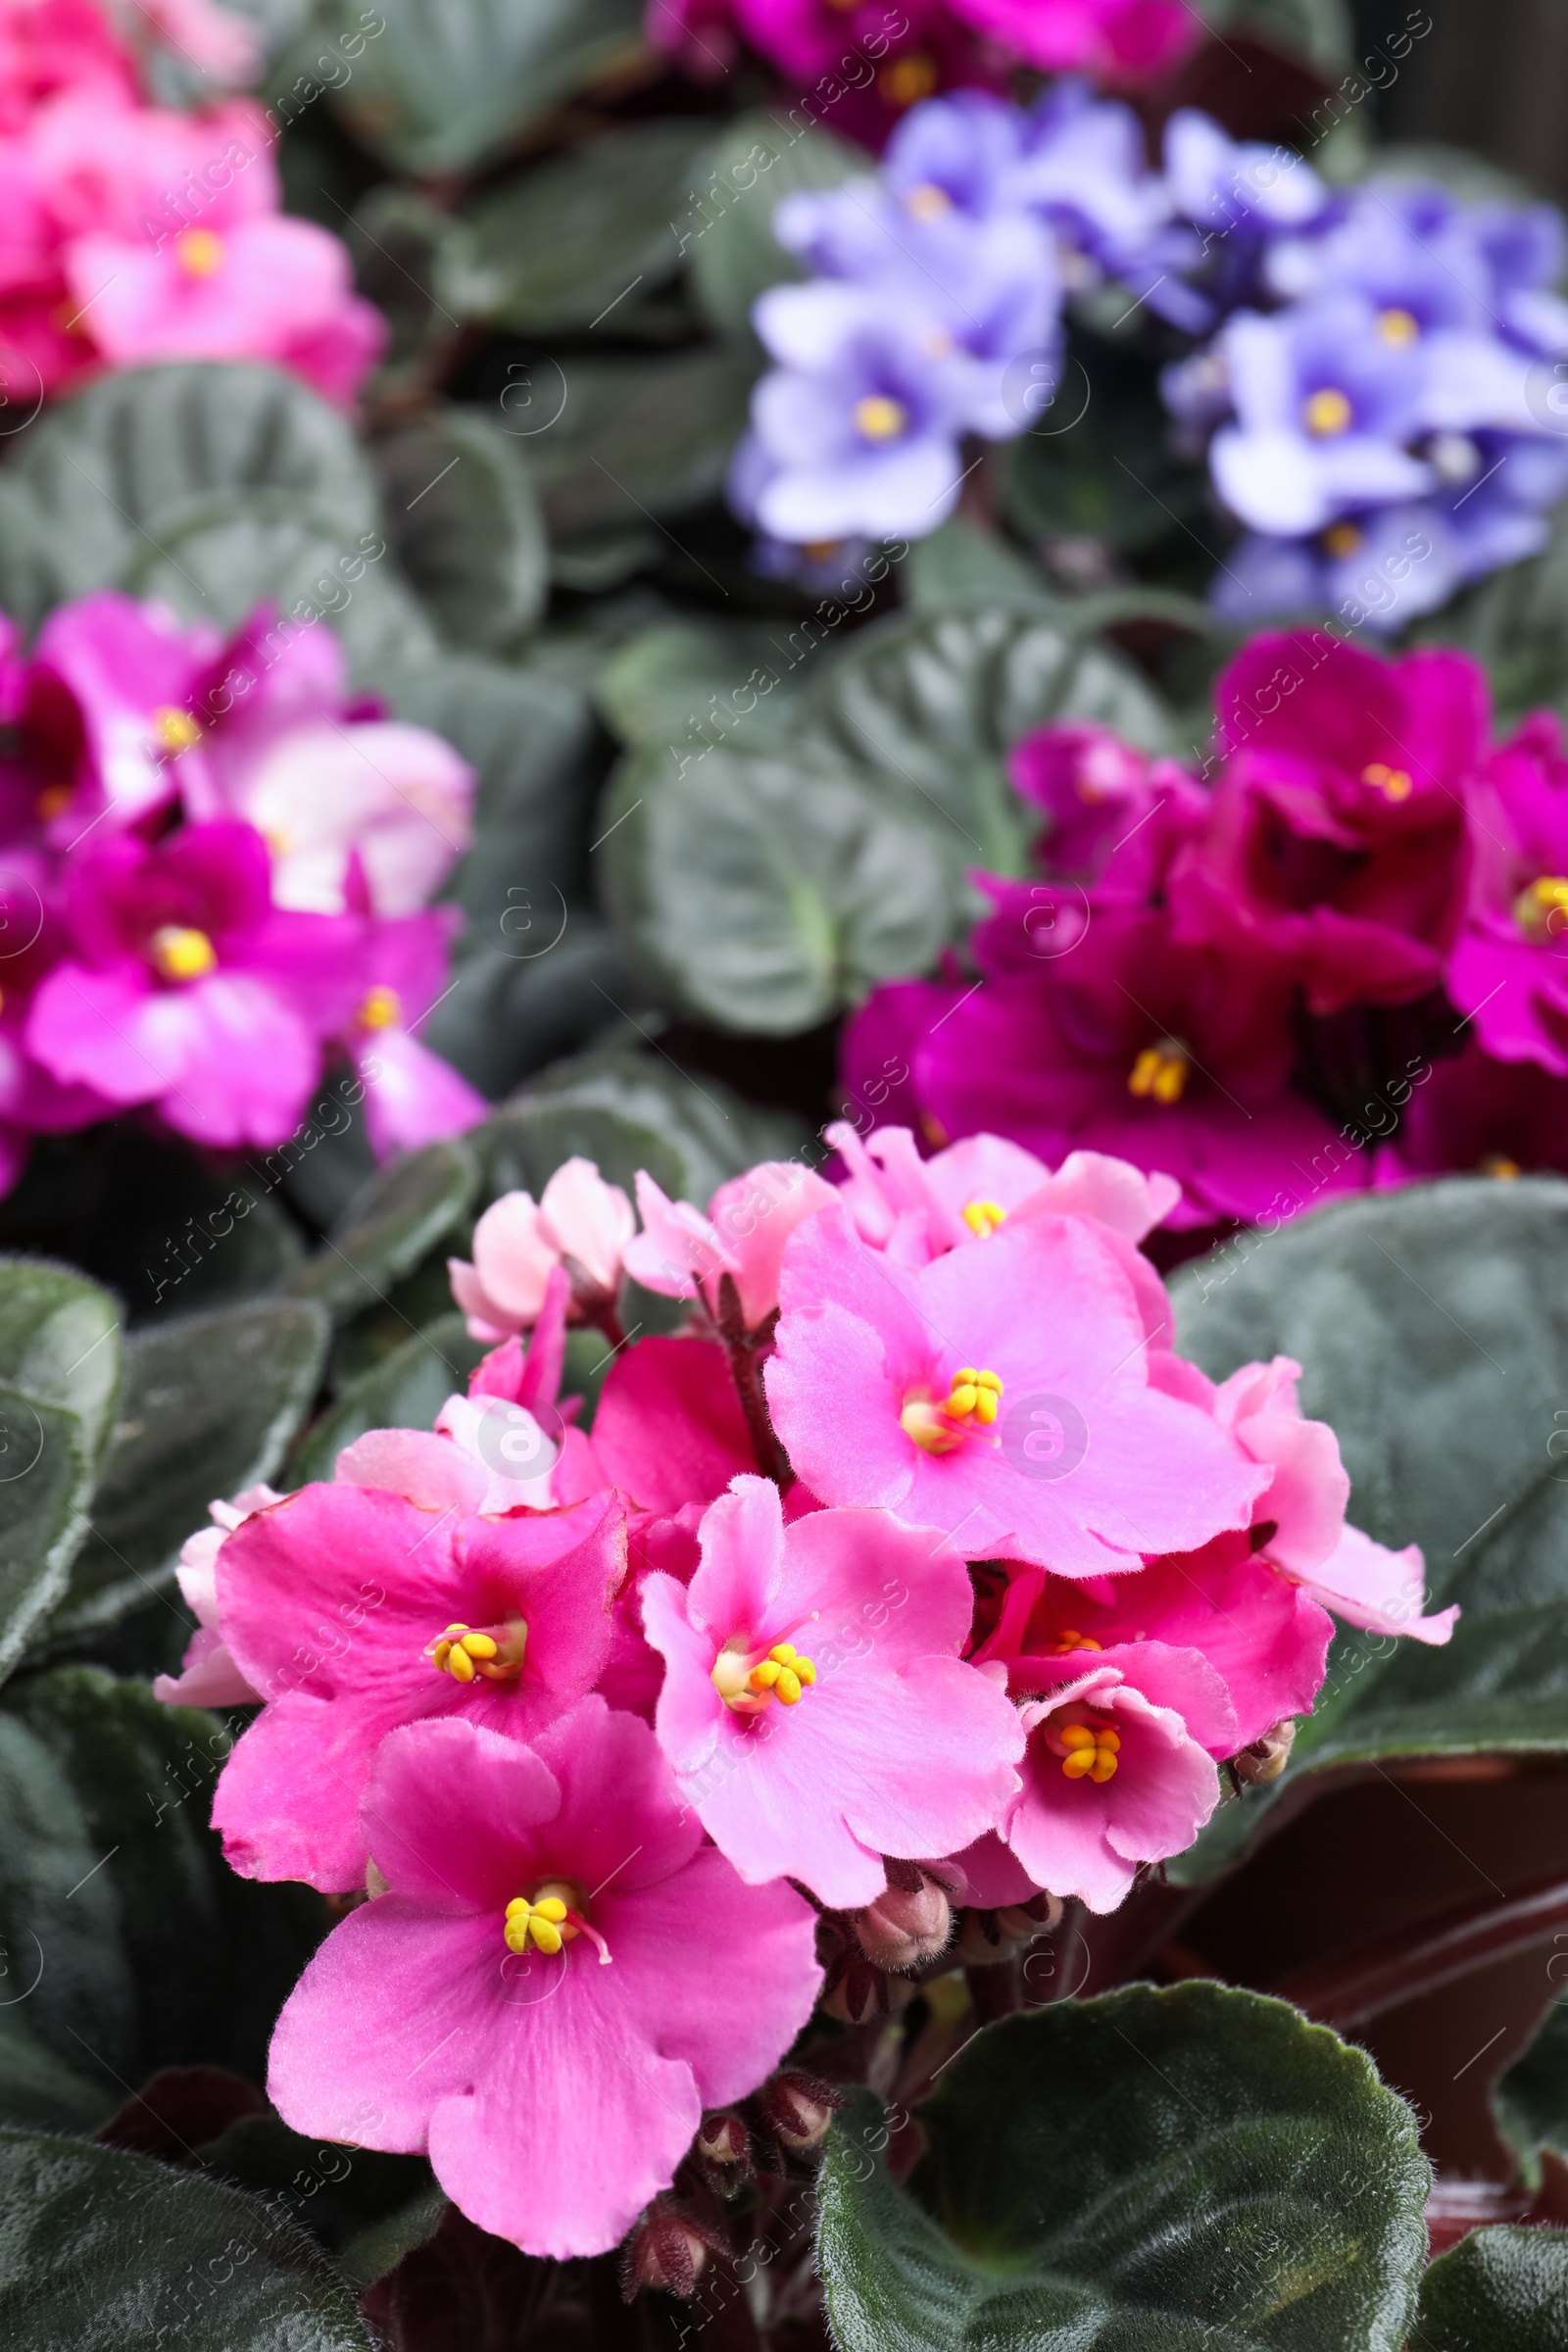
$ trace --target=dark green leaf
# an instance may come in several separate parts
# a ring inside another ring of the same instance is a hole
[[[488,1184],[492,1196],[521,1188],[537,1199],[555,1170],[575,1155],[592,1160],[607,1182],[617,1185],[632,1198],[636,1172],[643,1168],[667,1192],[681,1188],[687,1171],[681,1153],[655,1129],[635,1122],[618,1108],[569,1099],[563,1101],[544,1098],[512,1105],[492,1119],[472,1140],[486,1152]]]
[[[342,1387],[328,1412],[307,1432],[290,1466],[290,1485],[331,1479],[337,1453],[369,1429],[391,1427],[428,1429],[450,1394],[466,1392],[467,1379],[485,1349],[467,1338],[464,1317],[455,1310],[409,1338],[384,1358]]]
[[[272,2112],[245,2115],[196,2151],[205,2170],[213,2177],[265,2198],[271,2211],[293,2220],[333,2258],[364,2231],[398,2243],[385,2267],[389,2269],[411,2245],[422,2242],[438,2225],[446,2203],[423,2158],[326,2144],[292,2131]]]
[[[630,974],[615,940],[602,918],[579,902],[568,906],[533,885],[518,889],[504,917],[508,927],[501,944],[466,956],[456,969],[457,986],[423,1030],[424,1041],[454,1063],[482,1093],[498,1099],[564,1054],[576,1054],[615,1021],[617,1012],[647,1010],[650,1000],[645,987]],[[523,945],[542,938],[541,951],[518,956],[509,941]]]
[[[921,2118],[930,2145],[906,2193],[891,2182],[875,2151],[887,2143],[877,2102],[860,2093],[830,2131],[821,2180],[818,2254],[838,2352],[1396,2352],[1408,2323],[1426,2241],[1421,2210],[1430,2178],[1409,2108],[1380,2083],[1369,2059],[1279,2002],[1202,1983],[1165,1989],[1137,1985],[1087,2003],[1064,2002],[991,2028],[949,2070]]]
[[[1345,0],[1207,0],[1205,19],[1221,33],[1248,33],[1288,54],[1295,55],[1330,78],[1337,78],[1352,61],[1353,25]]]
[[[1429,2269],[1422,2284],[1419,2321],[1410,2338],[1410,2352],[1559,2352],[1568,2338],[1568,2230],[1493,2226],[1474,2231]]]
[[[336,1315],[354,1314],[383,1301],[387,1289],[415,1268],[432,1248],[449,1234],[472,1201],[479,1177],[473,1155],[460,1138],[432,1145],[379,1173],[352,1200],[340,1225],[329,1234],[318,1252],[290,1278],[284,1289],[293,1298],[319,1300]]]
[[[260,2081],[277,2009],[328,1921],[323,1903],[308,1889],[262,1886],[231,1872],[207,1822],[217,1778],[231,1742],[217,1719],[200,1711],[165,1707],[142,1683],[118,1681],[93,1668],[74,1667],[26,1677],[10,1688],[0,1708],[0,1804],[8,1829],[0,1855],[0,1936],[9,1982],[0,2020],[0,2113],[70,2128],[96,2125],[161,2067],[207,2061]]]
[[[588,329],[634,292],[644,295],[672,276],[681,256],[679,220],[687,214],[692,166],[710,133],[707,122],[661,119],[613,129],[588,141],[480,199],[463,217],[445,255],[439,296],[452,313],[527,334]]]
[[[319,1307],[308,1300],[271,1299],[156,1322],[132,1334],[126,1348],[124,1390],[103,1475],[92,1503],[92,1528],[72,1575],[69,1596],[49,1630],[63,1634],[113,1621],[170,1585],[182,1542],[209,1522],[208,1504],[271,1477],[310,1405],[320,1377],[328,1327]]]
[[[528,439],[528,453],[552,533],[568,534],[610,526],[637,528],[654,516],[674,515],[718,492],[745,421],[754,369],[724,351],[698,351],[665,358],[569,361],[563,372],[563,404],[556,422]]]
[[[211,515],[217,501],[251,501],[259,514],[311,514],[338,553],[348,551],[376,524],[376,494],[346,418],[291,376],[255,363],[196,362],[116,371],[55,408],[29,429],[7,471],[0,547],[0,603],[30,623],[52,605],[99,587],[124,584],[172,538]]]
[[[741,115],[728,123],[705,159],[698,188],[680,223],[697,297],[713,326],[750,346],[752,303],[769,286],[805,277],[803,263],[779,244],[771,228],[777,204],[790,193],[837,187],[856,172],[873,172],[874,158],[797,110],[798,125],[781,111],[779,116],[760,110]]]
[[[728,741],[739,729],[749,750],[776,745],[789,736],[797,720],[782,622],[720,623],[681,620],[662,622],[635,634],[610,659],[596,685],[596,697],[606,721],[629,747],[671,747]]]
[[[484,415],[450,408],[391,435],[376,450],[386,501],[387,529],[398,560],[446,640],[465,650],[503,650],[524,636],[538,620],[548,595],[548,552],[522,444]]]
[[[612,914],[630,956],[671,1000],[720,1028],[782,1036],[812,1027],[885,979],[920,970],[934,958],[951,929],[954,889],[950,866],[926,820],[896,808],[887,794],[850,769],[712,748],[694,757],[660,748],[629,754],[618,768],[606,808],[606,881]]]
[[[1237,1850],[1274,1791],[1323,1765],[1399,1754],[1568,1749],[1568,1470],[1558,1459],[1557,1399],[1568,1396],[1568,1310],[1555,1276],[1568,1239],[1568,1184],[1532,1178],[1511,1186],[1470,1179],[1353,1200],[1300,1219],[1271,1237],[1248,1236],[1175,1277],[1178,1346],[1215,1375],[1281,1351],[1303,1363],[1302,1410],[1335,1426],[1351,1482],[1350,1520],[1394,1547],[1416,1541],[1425,1553],[1430,1606],[1457,1600],[1463,1612],[1446,1647],[1348,1633],[1338,1640],[1314,1716],[1301,1724],[1286,1781],[1222,1811],[1177,1875],[1197,1875]]]
[[[82,1446],[90,1460],[96,1460],[105,1438],[120,1377],[119,1319],[113,1299],[71,1268],[33,1259],[0,1258],[0,1375],[19,1396],[67,1410],[80,1422]]]
[[[1013,605],[1057,615],[1070,627],[1077,624],[1077,616],[1062,595],[1051,589],[1040,569],[1020,550],[993,532],[982,531],[956,516],[911,547],[904,576],[906,597],[912,610],[921,612],[943,612],[956,605],[980,604],[995,608]]]
[[[396,183],[381,183],[362,198],[347,222],[339,217],[334,223],[350,249],[358,289],[380,310],[391,327],[391,347],[382,365],[381,380],[388,382],[417,381],[421,370],[432,364],[444,341],[460,332],[460,321],[446,312],[436,297],[441,249],[454,233],[453,218],[415,189]]]
[[[1520,2160],[1521,2171],[1530,2186],[1539,2187],[1542,2177],[1541,2153],[1547,2147],[1568,2163],[1568,2008],[1558,1999],[1547,2011],[1532,2044],[1498,2079],[1492,2093],[1499,2128]],[[1552,1970],[1559,1955],[1554,1953],[1547,1970]]]
[[[499,945],[516,961],[532,961],[557,934],[564,904],[581,889],[590,812],[604,763],[587,695],[541,662],[520,668],[472,658],[449,657],[411,678],[392,683],[398,717],[441,733],[470,762],[479,778],[473,843],[446,889],[469,917],[464,949]]]
[[[346,537],[331,519],[295,502],[230,496],[159,530],[157,544],[140,544],[117,583],[140,597],[162,599],[185,620],[209,619],[232,630],[265,600],[283,616],[280,640],[324,618],[343,642],[354,679],[368,684],[387,672],[433,660],[439,646],[433,629],[392,563],[386,539],[374,526]]]
[[[711,1075],[693,1076],[658,1047],[653,1053],[612,1048],[562,1063],[536,1081],[519,1100],[518,1108],[544,1102],[607,1107],[660,1136],[678,1152],[685,1166],[679,1196],[703,1205],[721,1183],[763,1159],[802,1156],[811,1144],[810,1130],[789,1112],[759,1109]]]
[[[1147,367],[1130,365],[1099,342],[1084,342],[1084,359],[1071,361],[1043,422],[1010,442],[1001,460],[1003,504],[1009,523],[1027,539],[1086,538],[1134,561],[1173,541],[1172,553],[1190,564],[1195,554],[1205,574],[1209,564],[1202,542],[1212,541],[1213,526],[1206,473],[1200,461],[1180,455],[1172,445],[1171,428]],[[1121,307],[1119,291],[1109,298]]]
[[[369,2352],[370,2339],[356,2316],[354,2290],[298,2230],[252,2196],[146,2158],[32,2133],[0,2130],[0,2197],[7,2219],[0,2240],[0,2333],[23,2352],[118,2352],[144,2341],[176,2352]]]
[[[1423,641],[1454,646],[1482,662],[1489,674],[1501,722],[1509,724],[1529,709],[1545,703],[1568,713],[1568,531],[1559,529],[1540,557],[1503,568],[1460,596],[1417,632]]]
[[[1003,606],[899,617],[867,629],[808,688],[807,716],[845,762],[873,781],[902,811],[929,828],[950,865],[955,917],[962,905],[960,876],[966,863],[1004,871],[1022,871],[1029,815],[1005,779],[1004,757],[1017,741],[1051,719],[1094,719],[1149,751],[1170,748],[1170,720],[1155,695],[1131,663],[1059,613],[1049,616]]]
[[[87,1527],[87,1511],[121,1373],[119,1319],[113,1299],[74,1271],[41,1260],[0,1259],[0,1676],[9,1671],[43,1619],[61,1598]]]
[[[636,56],[641,17],[638,0],[529,0],[525,8],[495,0],[388,0],[378,11],[386,29],[365,45],[335,105],[357,136],[398,169],[422,175],[467,171],[504,146],[527,121],[569,95],[597,73]],[[346,30],[359,21],[358,0],[341,0],[335,14]]]

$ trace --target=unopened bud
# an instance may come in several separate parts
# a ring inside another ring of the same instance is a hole
[[[969,1966],[983,1966],[1011,1960],[1018,1948],[1043,1935],[1052,1934],[1059,1924],[1064,1910],[1061,1899],[1043,1891],[1024,1904],[992,1909],[969,1909],[963,1914],[956,1948],[957,1956]]]
[[[904,2008],[915,1997],[916,1985],[907,1978],[885,1974],[857,1952],[841,1952],[829,1965],[819,2005],[828,2016],[850,2025],[861,2025],[874,2016],[886,2017]]]
[[[723,2251],[722,2241],[695,2217],[669,2199],[658,2198],[651,2204],[627,2240],[623,2256],[621,2284],[623,2300],[631,2302],[641,2287],[655,2287],[686,2299],[691,2296],[710,2250]]]
[[[1286,1718],[1273,1726],[1263,1737],[1239,1753],[1233,1761],[1238,1779],[1246,1786],[1259,1787],[1272,1783],[1283,1773],[1292,1752],[1297,1728],[1295,1719]]]
[[[790,2069],[773,2076],[762,2087],[759,2097],[764,2116],[782,2145],[798,2154],[817,2147],[825,2136],[835,2110],[844,2103],[842,2094],[820,2079],[802,2070]]]
[[[709,2164],[725,2168],[738,2168],[749,2174],[752,2166],[750,2135],[742,2119],[737,2115],[727,2112],[705,2117],[696,2140],[696,2152]]]
[[[945,1890],[932,1880],[919,1873],[919,1886],[911,1890],[890,1885],[871,1904],[852,1915],[852,1924],[862,1952],[881,1970],[906,1970],[937,1957],[946,1948],[953,1932],[952,1908]]]

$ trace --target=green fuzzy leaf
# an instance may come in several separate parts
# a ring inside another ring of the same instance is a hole
[[[1430,2179],[1409,2108],[1380,2082],[1368,2058],[1278,2002],[1203,1983],[1165,1989],[1137,1985],[1090,2002],[1064,2002],[994,2026],[952,2065],[920,2118],[930,2144],[906,2193],[891,2182],[876,2152],[887,2141],[878,2102],[859,2092],[830,2130],[820,2180],[819,2262],[837,2352],[1396,2352],[1409,2321],[1426,2241],[1421,2210]]]
[[[588,140],[480,199],[463,216],[444,255],[439,297],[457,316],[529,334],[587,330],[633,294],[645,295],[674,274],[681,251],[676,219],[688,212],[691,170],[711,132],[707,122],[662,119],[619,127]]]
[[[170,2352],[369,2352],[370,2339],[356,2315],[354,2288],[332,2269],[303,2233],[249,2195],[146,2158],[28,2132],[0,2130],[0,2200],[8,2217],[0,2240],[0,2335],[25,2352],[120,2352],[136,2343],[160,2344]]]
[[[391,327],[391,345],[377,379],[384,384],[417,382],[446,338],[458,335],[461,322],[446,312],[436,296],[443,249],[456,232],[452,216],[412,187],[384,181],[364,195],[347,221],[339,218],[333,222],[350,250],[358,290],[379,309]]]
[[[545,1099],[509,1105],[472,1138],[485,1152],[489,1190],[493,1196],[521,1188],[538,1200],[553,1173],[574,1155],[592,1160],[607,1183],[617,1185],[631,1198],[637,1171],[644,1168],[666,1192],[683,1185],[686,1163],[674,1145],[653,1128],[637,1123],[617,1107],[575,1100]]]
[[[0,1259],[0,1676],[8,1672],[67,1590],[72,1566],[87,1531],[87,1511],[121,1375],[120,1318],[110,1297],[73,1271],[41,1260]]]
[[[157,545],[140,545],[116,583],[137,596],[165,601],[188,623],[204,618],[233,630],[264,601],[281,615],[274,641],[280,649],[301,629],[325,619],[342,642],[354,680],[368,685],[391,669],[416,665],[435,658],[439,641],[410,589],[396,572],[385,536],[374,526],[346,538],[328,517],[291,503],[228,496],[160,531]]]
[[[612,916],[630,956],[670,1000],[720,1029],[784,1036],[815,1026],[885,979],[919,970],[934,958],[952,929],[952,871],[928,825],[850,768],[713,748],[686,759],[685,774],[665,748],[633,753],[620,762],[606,808],[606,886]]]
[[[124,585],[160,559],[161,546],[248,502],[259,519],[311,514],[336,554],[348,551],[376,524],[376,492],[346,418],[293,377],[258,364],[192,362],[117,371],[51,409],[25,435],[6,472],[0,541],[0,604],[30,624],[55,604],[101,587]]]
[[[509,143],[531,119],[570,95],[597,74],[636,57],[642,13],[637,0],[529,0],[525,8],[498,0],[388,0],[376,13],[384,20],[385,31],[366,42],[334,106],[356,136],[397,169],[422,176],[470,171]],[[326,21],[347,30],[359,22],[358,0],[340,0]]]
[[[1559,2352],[1568,2338],[1568,2230],[1504,2226],[1476,2230],[1431,2267],[1423,2279],[1418,2323],[1409,2340],[1410,2352]]]
[[[376,450],[386,500],[387,528],[399,563],[446,640],[466,651],[500,651],[513,645],[536,625],[548,596],[548,550],[522,444],[487,416],[451,408],[392,434]]]
[[[262,1886],[231,1872],[207,1822],[216,1781],[230,1746],[229,1735],[209,1713],[163,1706],[143,1683],[120,1682],[94,1668],[72,1667],[27,1677],[10,1687],[0,1707],[0,1804],[8,1829],[0,1855],[0,1940],[10,1981],[0,2018],[0,2115],[60,2128],[93,2128],[160,2068],[207,2061],[260,2082],[276,2011],[328,1921],[322,1901],[308,1889]]]
[[[589,820],[604,762],[588,696],[541,662],[521,667],[450,656],[410,679],[390,682],[399,718],[430,728],[453,743],[479,777],[473,842],[443,894],[459,903],[469,920],[463,954],[497,944],[518,962],[533,961],[557,933],[564,907],[581,890]]]
[[[378,1173],[358,1193],[318,1252],[288,1279],[283,1289],[289,1297],[318,1300],[337,1316],[351,1315],[385,1301],[386,1291],[416,1267],[458,1224],[473,1200],[479,1173],[472,1153],[460,1138],[431,1145]]]
[[[353,2239],[378,2237],[389,2270],[407,2249],[431,2234],[447,2205],[423,2157],[338,2146],[291,2131],[274,2112],[242,2116],[197,2151],[204,2169],[213,2177],[265,2198],[273,2212],[287,2215],[335,2259]],[[380,2272],[357,2279],[368,2285]]]
[[[873,173],[876,162],[863,148],[839,137],[800,110],[797,123],[781,108],[776,115],[761,109],[733,118],[704,158],[694,196],[679,225],[698,302],[714,328],[755,350],[750,318],[755,300],[772,284],[801,280],[808,274],[802,261],[778,243],[771,225],[778,203],[790,193],[835,188],[857,173]]]
[[[67,1599],[49,1628],[53,1637],[110,1623],[170,1587],[182,1542],[209,1523],[208,1504],[271,1477],[310,1406],[319,1381],[327,1338],[327,1322],[319,1307],[308,1300],[270,1299],[160,1321],[133,1332],[126,1346],[124,1388],[102,1477],[92,1502],[93,1526],[75,1563]]]
[[[669,357],[567,361],[556,378],[543,369],[533,394],[545,418],[557,415],[528,439],[528,454],[553,536],[612,528],[641,530],[652,516],[675,515],[718,493],[745,421],[754,369],[729,352],[699,350]]]
[[[910,608],[917,612],[940,612],[958,605],[1010,606],[1051,613],[1071,628],[1079,624],[1077,612],[1064,597],[1052,591],[1043,573],[1020,550],[994,532],[984,532],[956,516],[910,548],[904,587]]]
[[[1247,33],[1289,55],[1296,56],[1327,76],[1336,77],[1352,62],[1353,27],[1346,0],[1206,0],[1205,19],[1221,34]]]
[[[1404,1754],[1568,1749],[1568,1472],[1555,1400],[1568,1395],[1568,1310],[1555,1276],[1568,1241],[1568,1185],[1546,1178],[1507,1185],[1464,1179],[1339,1203],[1267,1236],[1248,1235],[1173,1279],[1178,1348],[1215,1376],[1281,1351],[1303,1364],[1302,1411],[1334,1426],[1351,1481],[1349,1519],[1392,1547],[1419,1543],[1426,1558],[1429,1609],[1455,1600],[1463,1612],[1446,1647],[1346,1632],[1337,1641],[1314,1715],[1302,1721],[1285,1779],[1222,1811],[1173,1876],[1198,1877],[1239,1852],[1260,1813],[1300,1775],[1333,1764]]]
[[[1541,2153],[1547,2148],[1568,2163],[1568,2006],[1559,1999],[1548,2009],[1530,2046],[1498,2079],[1493,2089],[1494,2106],[1502,2135],[1518,2156],[1527,2184],[1539,2188],[1543,2175]],[[1560,1956],[1554,1953],[1547,1963],[1548,1974]]]
[[[467,1379],[486,1349],[467,1338],[464,1316],[453,1311],[419,1331],[339,1391],[329,1411],[309,1430],[290,1465],[289,1485],[331,1479],[337,1453],[370,1429],[400,1428],[430,1429],[447,1396],[466,1392]]]
[[[627,746],[666,749],[724,742],[740,730],[745,749],[778,748],[799,723],[783,622],[712,623],[682,620],[661,623],[635,634],[609,660],[596,684],[596,700],[607,722]]]

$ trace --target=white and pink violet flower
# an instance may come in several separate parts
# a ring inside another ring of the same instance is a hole
[[[261,1699],[219,1781],[213,1817],[239,1871],[372,1896],[329,1936],[283,2013],[271,2053],[271,2096],[295,2130],[426,2153],[464,2212],[538,2255],[606,2250],[671,2180],[707,2108],[763,2089],[825,1984],[803,1887],[874,1970],[937,1963],[955,1905],[990,1910],[1065,1897],[1109,1912],[1146,1868],[1185,1850],[1220,1802],[1226,1762],[1279,1749],[1321,1690],[1334,1620],[1443,1642],[1457,1612],[1423,1613],[1421,1553],[1389,1551],[1346,1522],[1348,1484],[1332,1430],[1300,1414],[1294,1362],[1248,1365],[1217,1387],[1173,1350],[1166,1292],[1139,1244],[1177,1200],[1174,1182],[1085,1152],[1055,1169],[987,1135],[922,1159],[908,1133],[833,1131],[841,1181],[773,1161],[726,1184],[704,1210],[638,1177],[641,1231],[625,1196],[583,1159],[486,1210],[453,1289],[489,1355],[429,1431],[372,1430],[342,1451],[333,1482],[243,1495],[189,1546],[181,1580],[202,1623],[171,1698]],[[626,1277],[690,1302],[685,1329],[612,1347],[590,1431],[562,1390],[568,1319],[611,1327]],[[924,1924],[890,1941],[889,1915]]]

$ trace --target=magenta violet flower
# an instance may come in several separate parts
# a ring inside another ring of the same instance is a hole
[[[28,1049],[56,1079],[87,1085],[116,1104],[155,1103],[171,1126],[208,1146],[276,1145],[297,1126],[320,1068],[319,1035],[345,1017],[353,999],[356,927],[351,919],[277,912],[270,904],[268,845],[252,827],[221,820],[186,828],[159,846],[126,834],[83,846],[67,872],[66,910],[74,951],[41,983],[25,1032]]]
[[[1016,1784],[1013,1767],[1022,1745],[1016,1718],[997,1685],[959,1660],[973,1609],[967,1570],[937,1533],[871,1511],[824,1509],[786,1526],[777,1489],[766,1479],[741,1476],[702,1519],[700,1563],[688,1586],[656,1572],[642,1582],[644,1628],[667,1666],[655,1722],[682,1793],[716,1843],[750,1884],[793,1876],[832,1907],[863,1905],[885,1889],[884,1853],[910,1858],[962,1846],[994,1825]]]
[[[386,1890],[343,1920],[312,1961],[280,2016],[271,2046],[268,2088],[282,2117],[299,2132],[395,2151],[426,2151],[442,2185],[480,2227],[538,2255],[564,2258],[612,2248],[673,2174],[705,2111],[749,2093],[778,2063],[809,2014],[820,1984],[811,1910],[788,1886],[747,1886],[678,1800],[652,1732],[592,1695],[527,1744],[461,1719],[396,1730],[379,1749],[363,1800],[364,1839]]]
[[[1446,989],[1489,1055],[1505,1062],[1534,1061],[1558,1078],[1568,1077],[1568,760],[1563,756],[1561,724],[1554,712],[1538,711],[1494,755],[1470,786],[1471,883],[1464,921],[1446,970]]]
[[[1150,1387],[1146,1331],[1137,1297],[1109,1242],[1088,1219],[1054,1216],[1006,1223],[979,1248],[955,1250],[921,1269],[906,1269],[860,1244],[844,1209],[823,1210],[794,1235],[785,1252],[776,1352],[763,1373],[774,1421],[797,1474],[823,1503],[891,1509],[909,1522],[942,1529],[967,1558],[1018,1557],[1080,1576],[1131,1569],[1160,1552],[1196,1549],[1226,1528],[1244,1528],[1266,1476],[1201,1409]]]
[[[496,1518],[464,1516],[453,1501],[421,1508],[398,1494],[341,1483],[310,1485],[244,1522],[221,1546],[216,1572],[220,1631],[238,1668],[268,1702],[239,1740],[217,1787],[213,1816],[230,1861],[244,1876],[303,1879],[332,1892],[362,1881],[366,1857],[356,1810],[376,1746],[390,1730],[420,1715],[459,1713],[516,1739],[530,1737],[592,1688],[610,1650],[612,1601],[625,1572],[624,1517],[608,1494],[569,1510]],[[469,1469],[458,1447],[449,1447],[456,1472]]]

